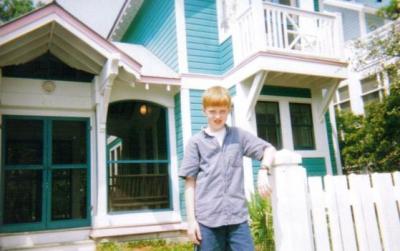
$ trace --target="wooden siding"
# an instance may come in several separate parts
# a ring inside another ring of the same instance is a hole
[[[307,171],[307,176],[322,176],[326,175],[326,169],[325,158],[320,157],[317,157],[313,158],[302,158],[302,165]]]
[[[332,168],[332,173],[335,175],[339,174],[338,173],[336,160],[335,156],[335,152],[333,144],[332,129],[332,124],[329,116],[329,112],[326,112],[325,115],[325,121],[327,133],[329,149],[330,160]]]
[[[232,42],[230,38],[220,44],[218,36],[217,13],[215,0],[187,0],[185,3],[185,14],[186,28],[187,44],[188,64],[189,72],[196,73],[219,75],[223,74],[233,66]]]
[[[324,5],[324,10],[331,12],[337,12],[341,13],[342,16],[343,28],[344,39],[345,41],[357,38],[361,35],[359,19],[357,11],[350,10],[343,8],[333,7],[335,6]]]
[[[173,0],[146,0],[143,4],[139,12],[123,37],[122,41],[127,43],[142,44],[161,60],[175,71],[178,71],[178,60],[176,27],[175,8]]]
[[[174,97],[174,101],[175,105],[174,109],[175,121],[176,141],[178,164],[178,170],[180,167],[180,165],[183,158],[184,149],[183,144],[182,120],[181,107],[181,102],[180,93],[177,93]],[[182,217],[186,218],[186,210],[184,196],[184,180],[180,178],[179,181],[179,201],[181,213]]]
[[[192,134],[194,134],[200,131],[203,127],[207,125],[207,120],[202,111],[202,98],[203,90],[190,90],[190,106],[191,112],[192,130]]]

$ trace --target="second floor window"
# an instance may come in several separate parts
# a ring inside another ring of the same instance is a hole
[[[334,96],[334,103],[336,108],[343,111],[350,111],[351,109],[351,104],[350,100],[349,87],[346,85],[339,88],[338,87],[337,95]]]
[[[291,123],[292,128],[293,140],[294,150],[311,150],[315,149],[315,141],[314,137],[313,124],[311,104],[301,103],[289,103]]]
[[[362,99],[365,107],[369,104],[374,102],[378,102],[381,101],[384,95],[384,89],[381,85],[378,80],[379,75],[373,75],[361,81]]]

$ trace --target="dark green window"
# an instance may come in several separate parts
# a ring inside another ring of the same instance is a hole
[[[271,102],[259,101],[256,105],[256,112],[257,130],[258,136],[274,145],[278,149],[282,149],[282,139],[280,118],[279,111],[279,102]]]
[[[0,230],[4,232],[48,229],[85,226],[90,224],[89,211],[89,132],[88,119],[28,117],[10,116],[3,116],[3,137],[2,184],[2,213]]]
[[[109,108],[107,121],[108,183],[108,203],[110,212],[142,210],[157,209],[170,209],[169,170],[167,116],[167,110],[163,107],[153,103],[141,101],[123,101],[110,104]]]
[[[312,114],[311,104],[295,103],[290,103],[290,114],[292,130],[294,149],[297,150],[311,150],[315,149],[315,145]]]

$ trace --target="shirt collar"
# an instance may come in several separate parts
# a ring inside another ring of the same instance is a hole
[[[202,128],[202,132],[205,136],[210,137],[215,137],[213,136],[206,132],[208,131],[204,130],[208,127],[207,126],[203,126]],[[231,127],[226,124],[225,125],[226,131],[226,135],[228,135],[231,129]]]

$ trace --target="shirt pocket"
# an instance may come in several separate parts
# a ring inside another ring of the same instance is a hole
[[[241,147],[239,143],[235,143],[233,144],[229,144],[226,149],[226,155],[228,159],[229,166],[236,167],[242,167],[243,163],[242,161],[243,157],[243,155]]]

